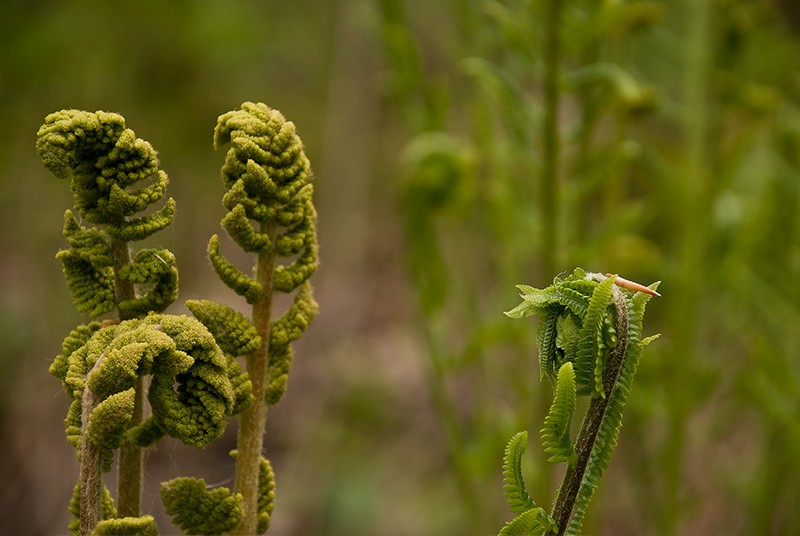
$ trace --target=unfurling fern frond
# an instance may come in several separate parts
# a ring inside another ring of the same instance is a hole
[[[528,432],[522,431],[514,435],[506,447],[503,459],[503,478],[504,484],[503,491],[512,512],[517,513],[521,513],[536,507],[536,505],[528,494],[522,473],[522,457],[527,446]]]
[[[299,338],[316,315],[318,309],[308,279],[317,267],[316,211],[314,207],[310,165],[294,125],[279,112],[261,103],[244,102],[240,108],[219,116],[214,135],[214,145],[216,149],[228,148],[221,174],[226,191],[221,202],[228,211],[220,223],[234,242],[245,251],[254,254],[255,270],[241,270],[221,254],[219,238],[214,234],[208,242],[208,254],[213,268],[223,282],[253,307],[250,321],[225,306],[195,301],[188,306],[211,331],[228,354],[246,356],[248,380],[240,375],[234,384],[243,385],[247,381],[252,385],[253,399],[236,405],[237,409],[245,406],[237,459],[237,492],[242,492],[244,515],[236,533],[256,534],[265,530],[267,522],[257,489],[258,473],[263,471],[261,453],[263,426],[267,406],[278,402],[286,390],[292,354],[291,343]],[[282,317],[273,313],[273,296],[275,292],[294,293],[291,304]],[[238,375],[238,364],[230,360],[232,375]]]
[[[542,445],[551,462],[566,462],[568,466],[558,497],[549,516],[541,508],[537,508],[524,491],[521,474],[521,455],[527,436],[522,433],[515,435],[507,448],[503,466],[506,495],[513,511],[520,514],[502,529],[500,535],[553,533],[564,534],[579,534],[586,509],[615,448],[622,421],[622,410],[627,400],[643,346],[654,338],[642,339],[642,319],[645,305],[651,297],[660,295],[655,291],[658,284],[645,287],[613,275],[593,274],[577,268],[572,274],[555,280],[551,286],[541,290],[520,284],[522,303],[506,314],[514,319],[538,314],[541,318],[539,336],[541,374],[554,384],[555,396],[541,432]],[[580,433],[573,445],[570,436],[570,426],[577,404],[577,395],[592,396]]]
[[[597,362],[605,359],[600,342],[603,337],[603,328],[609,326],[605,322],[606,315],[610,314],[608,310],[611,300],[614,278],[607,278],[597,284],[593,292],[583,321],[574,364],[578,394],[585,395],[591,393],[595,396],[603,396],[602,383],[602,375],[598,386],[595,370]]]
[[[552,520],[543,508],[537,506],[528,494],[522,473],[522,458],[527,445],[527,432],[522,431],[514,435],[507,445],[503,459],[503,474],[504,486],[503,491],[512,512],[518,514],[515,518],[506,524],[500,532],[500,536],[529,535],[535,535],[542,534],[554,525]]]
[[[563,364],[559,370],[554,399],[540,432],[542,443],[545,453],[549,455],[548,462],[554,463],[565,462],[572,468],[577,461],[574,447],[570,438],[570,427],[577,404],[575,376],[572,363],[568,361]]]
[[[167,198],[162,207],[144,216],[136,216],[164,198],[168,182],[167,174],[159,169],[156,152],[150,144],[136,137],[121,115],[99,111],[64,110],[47,116],[37,135],[36,147],[44,165],[58,177],[68,179],[73,193],[74,209],[81,221],[69,209],[65,215],[64,235],[71,248],[58,253],[73,300],[79,311],[89,313],[93,319],[112,312],[116,307],[119,320],[143,316],[150,312],[162,312],[177,296],[177,275],[172,254],[164,250],[148,250],[138,253],[131,263],[127,242],[142,240],[169,225],[174,218],[175,203],[172,198]],[[148,290],[144,296],[136,296],[136,286],[144,286]],[[83,226],[85,221],[95,227]]]
[[[172,221],[172,200],[165,205],[171,208],[147,217],[147,222],[128,219],[163,198],[168,180],[167,175],[158,168],[156,152],[149,143],[136,137],[133,131],[127,128],[121,115],[99,111],[95,113],[77,110],[63,110],[47,116],[37,135],[36,147],[44,165],[58,177],[70,179],[76,209],[80,216],[93,224],[106,226],[111,235],[124,235],[123,241],[140,240],[168,225]],[[130,188],[144,181],[145,185],[134,191]]]
[[[579,535],[586,510],[615,449],[622,424],[623,409],[631,390],[634,376],[637,370],[643,347],[642,324],[645,307],[652,296],[641,292],[631,295],[626,293],[625,298],[627,310],[627,349],[614,388],[611,392],[605,412],[598,430],[595,444],[602,448],[592,448],[575,502],[573,514],[565,533],[572,535]],[[659,282],[648,287],[655,291]]]
[[[225,417],[232,412],[235,394],[228,375],[228,363],[210,333],[197,321],[186,316],[151,315],[143,319],[133,319],[97,330],[82,346],[76,348],[65,358],[68,366],[62,378],[69,393],[80,407],[88,388],[94,403],[89,414],[88,438],[99,447],[110,449],[118,447],[122,437],[117,420],[125,422],[128,410],[132,411],[132,391],[141,375],[153,375],[148,396],[154,413],[139,427],[152,427],[192,445],[204,446],[221,435],[225,425]],[[71,411],[67,421],[68,428],[81,428],[81,412]],[[135,427],[125,433],[134,436],[142,432]]]

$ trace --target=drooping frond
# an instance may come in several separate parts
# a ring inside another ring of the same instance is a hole
[[[521,513],[527,511],[536,507],[535,503],[528,494],[522,473],[522,458],[526,449],[528,436],[527,432],[523,431],[514,435],[507,445],[503,458],[503,479],[504,483],[503,492],[512,512],[517,513]]]
[[[186,305],[192,313],[211,333],[220,347],[228,356],[228,375],[235,394],[235,400],[233,414],[239,413],[253,398],[251,381],[246,372],[242,372],[240,365],[234,357],[255,352],[261,346],[261,340],[250,320],[228,306],[208,300],[187,300]]]
[[[225,427],[226,416],[232,414],[235,401],[235,394],[228,375],[228,364],[224,354],[206,328],[197,320],[184,316],[162,315],[160,319],[152,315],[146,318],[176,342],[176,354],[182,353],[191,357],[192,363],[186,370],[171,374],[170,363],[165,363],[161,360],[154,364],[154,372],[148,394],[156,424],[169,435],[191,445],[203,447],[220,437]],[[162,365],[167,374],[157,374]]]
[[[105,473],[110,470],[113,459],[113,450],[119,446],[123,435],[133,415],[135,390],[132,388],[110,395],[99,403],[91,413],[85,432],[87,439],[101,449],[101,457],[102,469]]]
[[[247,302],[251,304],[255,303],[264,291],[262,284],[251,278],[222,256],[219,250],[219,240],[217,235],[213,235],[209,241],[207,252],[213,268],[221,280],[230,288],[235,292],[245,298]]]
[[[228,488],[222,487],[208,489],[203,479],[180,477],[161,484],[161,497],[167,514],[172,516],[172,522],[188,534],[209,535],[220,535],[230,531],[238,524],[242,514],[242,497],[238,494],[232,494]]]
[[[575,376],[572,363],[567,361],[559,369],[554,399],[540,432],[542,444],[545,453],[549,455],[548,461],[552,463],[567,462],[570,466],[574,466],[577,460],[574,448],[570,438],[570,427],[577,404]]]
[[[123,430],[115,425],[116,419],[127,423],[131,389],[135,388],[140,376],[152,375],[148,395],[153,414],[139,426],[126,432],[130,436],[143,436],[154,440],[165,433],[192,445],[204,446],[220,436],[225,426],[226,416],[232,413],[237,396],[229,377],[229,363],[209,332],[199,321],[186,316],[150,315],[143,319],[133,319],[99,329],[86,338],[87,333],[77,333],[72,341],[64,345],[65,351],[72,350],[68,355],[57,358],[60,373],[67,364],[62,380],[73,401],[66,421],[68,438],[79,439],[81,431],[83,394],[86,387],[91,391],[95,406],[91,409],[89,425],[93,443],[105,449],[119,447]],[[77,348],[77,342],[84,339],[85,343]]]

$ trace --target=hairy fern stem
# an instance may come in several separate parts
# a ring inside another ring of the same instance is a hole
[[[266,392],[269,381],[269,347],[270,323],[272,314],[273,276],[276,260],[275,248],[269,248],[258,255],[256,269],[256,279],[262,285],[264,290],[252,308],[252,322],[262,342],[256,350],[246,356],[247,373],[252,384],[253,402],[242,412],[237,443],[237,459],[235,475],[235,491],[243,495],[243,516],[233,535],[247,536],[258,533],[258,499],[259,495],[258,480],[263,447],[263,442],[269,405],[266,398]],[[261,232],[269,237],[270,243],[274,243],[278,230],[272,221],[262,223]]]
[[[91,390],[88,386],[83,390],[82,403],[82,427],[80,457],[81,462],[79,472],[80,506],[81,515],[79,528],[81,536],[90,536],[95,527],[102,517],[102,483],[101,460],[101,449],[90,440],[86,430],[90,415],[96,406],[95,398]]]
[[[619,289],[613,287],[613,299],[616,312],[616,327],[618,339],[603,377],[604,397],[594,397],[591,401],[577,438],[575,448],[577,459],[575,466],[568,466],[551,513],[557,524],[558,530],[557,535],[562,536],[567,530],[577,496],[591,456],[599,430],[615,388],[624,359],[627,353],[628,337],[628,308],[624,297]]]
[[[118,512],[121,517],[139,517],[141,508],[141,500],[143,457],[142,448],[128,440],[123,440],[119,453],[117,492],[117,504]],[[120,270],[131,263],[129,243],[113,237],[110,242],[110,246],[114,261],[114,280],[116,292],[116,303],[136,299],[136,292],[133,283],[120,276]],[[143,405],[143,378],[139,376],[135,390],[133,414],[128,429],[138,426],[142,423],[144,414]],[[128,315],[117,306],[118,321],[129,320],[133,315]],[[100,506],[100,497],[98,492],[97,501]],[[100,474],[98,466],[98,479]]]

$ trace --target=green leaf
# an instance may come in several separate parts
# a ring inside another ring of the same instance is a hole
[[[269,383],[267,387],[266,398],[269,404],[276,404],[285,393],[288,381],[288,374],[291,363],[292,355],[291,343],[299,338],[308,327],[318,312],[319,307],[313,296],[311,285],[307,280],[301,287],[288,311],[283,315],[271,323],[269,334]]]
[[[234,356],[246,355],[255,351],[262,344],[255,328],[247,317],[227,306],[210,300],[186,300],[186,306],[192,313],[211,333],[224,352]]]
[[[120,445],[126,429],[133,415],[135,394],[135,389],[131,388],[127,390],[114,394],[102,401],[91,411],[85,433],[88,440],[101,449],[102,471],[110,471],[113,459],[112,451]]]
[[[167,514],[171,516],[173,523],[188,534],[209,535],[219,535],[232,530],[236,527],[242,516],[242,495],[234,494],[227,488],[221,487],[208,490],[203,479],[181,477],[162,483],[161,496]]]
[[[221,255],[219,249],[219,240],[217,235],[213,235],[210,240],[207,249],[209,258],[215,271],[219,277],[227,286],[246,299],[249,304],[254,304],[263,292],[262,285],[245,274]]]
[[[261,457],[259,463],[258,474],[257,529],[258,534],[266,532],[269,528],[271,516],[273,510],[275,498],[275,476],[270,462],[266,458]],[[238,454],[237,450],[233,450],[229,453],[235,460]]]
[[[140,517],[129,517],[108,519],[100,521],[92,532],[92,536],[158,536],[159,532],[153,516],[145,515]]]
[[[559,370],[554,400],[544,422],[544,426],[540,432],[542,443],[545,453],[549,455],[548,462],[554,463],[561,462],[567,462],[570,466],[574,466],[577,460],[575,450],[570,438],[570,425],[577,406],[575,377],[572,362],[566,361]]]
[[[557,528],[553,519],[548,516],[544,509],[540,507],[536,507],[523,512],[518,515],[501,529],[498,536],[530,536],[541,535],[548,531],[555,532]]]
[[[578,394],[584,394],[593,393],[599,396],[603,391],[602,380],[598,386],[596,381],[595,370],[596,364],[599,359],[603,359],[603,355],[599,350],[598,340],[602,340],[602,329],[605,325],[605,318],[608,313],[608,307],[611,301],[614,277],[610,277],[597,284],[592,295],[583,323],[574,364]]]
[[[519,513],[524,512],[536,506],[527,491],[522,473],[522,460],[527,444],[528,436],[527,432],[523,431],[514,435],[506,447],[503,459],[503,474],[504,486],[503,491],[512,512]]]

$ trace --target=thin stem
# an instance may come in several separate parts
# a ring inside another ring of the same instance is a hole
[[[459,496],[470,527],[476,529],[482,526],[482,512],[473,476],[467,459],[465,446],[467,442],[453,402],[447,392],[446,381],[445,362],[443,315],[432,312],[427,319],[428,328],[425,330],[431,365],[428,381],[436,411],[444,432],[448,457],[453,470]]]
[[[118,481],[117,500],[119,517],[140,517],[141,495],[141,485],[143,461],[142,449],[126,440],[120,447],[118,467]],[[139,376],[135,390],[133,413],[130,426],[141,424],[143,417],[143,378]]]
[[[270,323],[272,311],[272,281],[276,255],[273,246],[266,251],[259,253],[257,263],[257,280],[261,283],[263,291],[259,298],[253,305],[253,323],[261,339],[261,347],[246,357],[247,372],[252,384],[253,398],[252,402],[241,414],[237,443],[237,455],[235,477],[235,491],[243,496],[243,517],[233,535],[250,536],[257,534],[258,514],[258,479],[268,408],[266,400],[266,390],[268,382],[269,341]],[[270,224],[262,224],[262,232],[266,232],[273,244],[277,229]]]
[[[702,284],[695,275],[706,273],[706,257],[709,228],[712,187],[709,169],[709,127],[708,84],[712,66],[711,53],[713,46],[711,42],[712,4],[711,0],[693,0],[684,3],[687,34],[685,45],[684,113],[682,118],[684,163],[680,172],[685,180],[681,181],[685,186],[678,191],[682,194],[678,204],[679,253],[677,291],[671,305],[671,329],[675,345],[673,349],[674,355],[693,356],[697,332],[697,314]],[[692,396],[683,396],[672,399],[668,420],[668,432],[661,454],[660,472],[663,476],[665,501],[661,501],[660,535],[674,534],[681,517],[675,513],[685,511],[681,506],[681,488],[685,481],[683,470],[686,439],[687,417],[693,409]],[[678,389],[692,366],[691,358],[685,366],[669,367],[664,385],[668,388]]]
[[[576,442],[577,462],[574,467],[568,467],[551,513],[556,522],[558,529],[557,535],[562,536],[568,527],[578,493],[586,471],[598,433],[617,382],[627,350],[628,316],[627,305],[621,291],[613,287],[614,302],[616,310],[616,328],[618,336],[617,343],[604,373],[604,397],[592,398]]]
[[[129,441],[125,440],[120,447],[119,453],[118,472],[117,504],[120,517],[139,517],[141,508],[141,497],[143,456],[142,449]],[[114,259],[114,272],[117,304],[136,297],[134,285],[128,281],[120,277],[119,272],[123,266],[130,264],[130,254],[127,242],[112,238],[111,245],[112,252]],[[143,417],[143,380],[139,377],[135,392],[134,409],[129,428],[141,424]],[[119,321],[128,319],[120,310],[119,315]]]
[[[545,3],[543,52],[544,56],[544,115],[542,129],[543,148],[541,174],[540,179],[543,241],[542,246],[542,269],[545,274],[556,273],[558,239],[557,234],[558,212],[558,175],[559,143],[558,120],[560,63],[560,17],[562,0],[547,0]]]
[[[102,516],[102,498],[101,449],[90,441],[86,431],[91,413],[95,406],[93,394],[89,388],[87,383],[82,398],[82,425],[79,482],[80,498],[80,536],[90,536]]]

